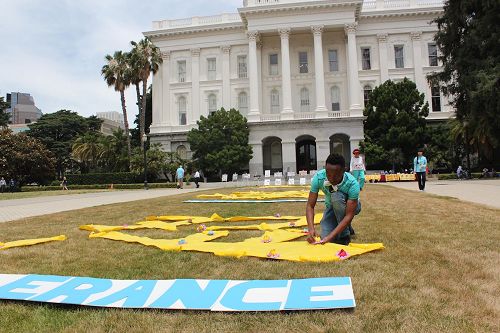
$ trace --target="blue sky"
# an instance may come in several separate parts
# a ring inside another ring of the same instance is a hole
[[[62,109],[71,109],[86,117],[101,111],[121,111],[119,96],[112,88],[108,88],[99,72],[104,64],[104,56],[118,50],[128,51],[130,41],[142,39],[142,32],[150,30],[154,20],[170,19],[219,14],[225,12],[236,12],[238,7],[242,6],[242,0],[152,0],[146,1],[125,0],[0,0],[0,97],[14,91],[30,93],[34,97],[36,105],[46,114]],[[129,120],[133,120],[137,111],[135,104],[135,93],[130,88],[127,92],[127,108],[130,115]]]

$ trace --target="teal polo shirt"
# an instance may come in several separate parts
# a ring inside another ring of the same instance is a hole
[[[358,200],[359,198],[360,189],[358,181],[349,173],[345,171],[343,181],[337,185],[337,191],[345,194],[348,200]],[[327,181],[326,170],[322,169],[317,172],[314,176],[311,181],[311,185],[310,192],[319,193],[320,188],[325,195],[325,203],[326,207],[331,207],[331,197],[329,189],[325,185],[325,181]]]

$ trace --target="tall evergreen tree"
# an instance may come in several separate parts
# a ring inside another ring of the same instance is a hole
[[[438,24],[438,31],[435,37],[440,53],[439,59],[442,63],[442,71],[434,73],[429,76],[431,83],[440,85],[443,92],[449,96],[451,104],[456,110],[456,115],[464,135],[457,136],[468,142],[461,142],[467,147],[471,146],[482,152],[489,162],[493,162],[495,150],[499,159],[500,137],[500,104],[499,100],[500,82],[500,30],[498,22],[500,18],[500,0],[450,0],[445,3],[443,15],[434,21]]]

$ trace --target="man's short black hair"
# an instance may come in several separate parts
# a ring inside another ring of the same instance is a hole
[[[342,168],[345,168],[345,160],[343,156],[339,154],[333,153],[329,155],[326,161],[326,164],[334,165],[338,165]]]

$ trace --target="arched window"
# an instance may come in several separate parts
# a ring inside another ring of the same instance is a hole
[[[309,90],[305,87],[301,89],[300,94],[300,108],[301,112],[308,112],[310,111],[310,107]]]
[[[238,96],[238,105],[239,111],[242,115],[246,116],[248,113],[248,97],[246,92],[240,92]]]
[[[177,147],[176,151],[180,158],[185,160],[186,158],[187,160],[187,148],[183,145],[181,145]]]
[[[179,121],[179,125],[185,125],[187,124],[186,113],[186,98],[183,96],[182,96],[178,98],[178,103]]]
[[[210,94],[208,97],[208,109],[209,115],[217,111],[217,98],[215,94]]]
[[[280,109],[279,92],[275,89],[274,88],[271,92],[271,113],[275,114],[280,113]]]
[[[332,88],[331,86],[331,97],[332,111],[340,111],[340,90],[337,86],[333,86]]]
[[[363,89],[364,97],[364,106],[366,107],[368,104],[371,92],[372,92],[372,90],[371,86],[367,85],[365,85]]]

